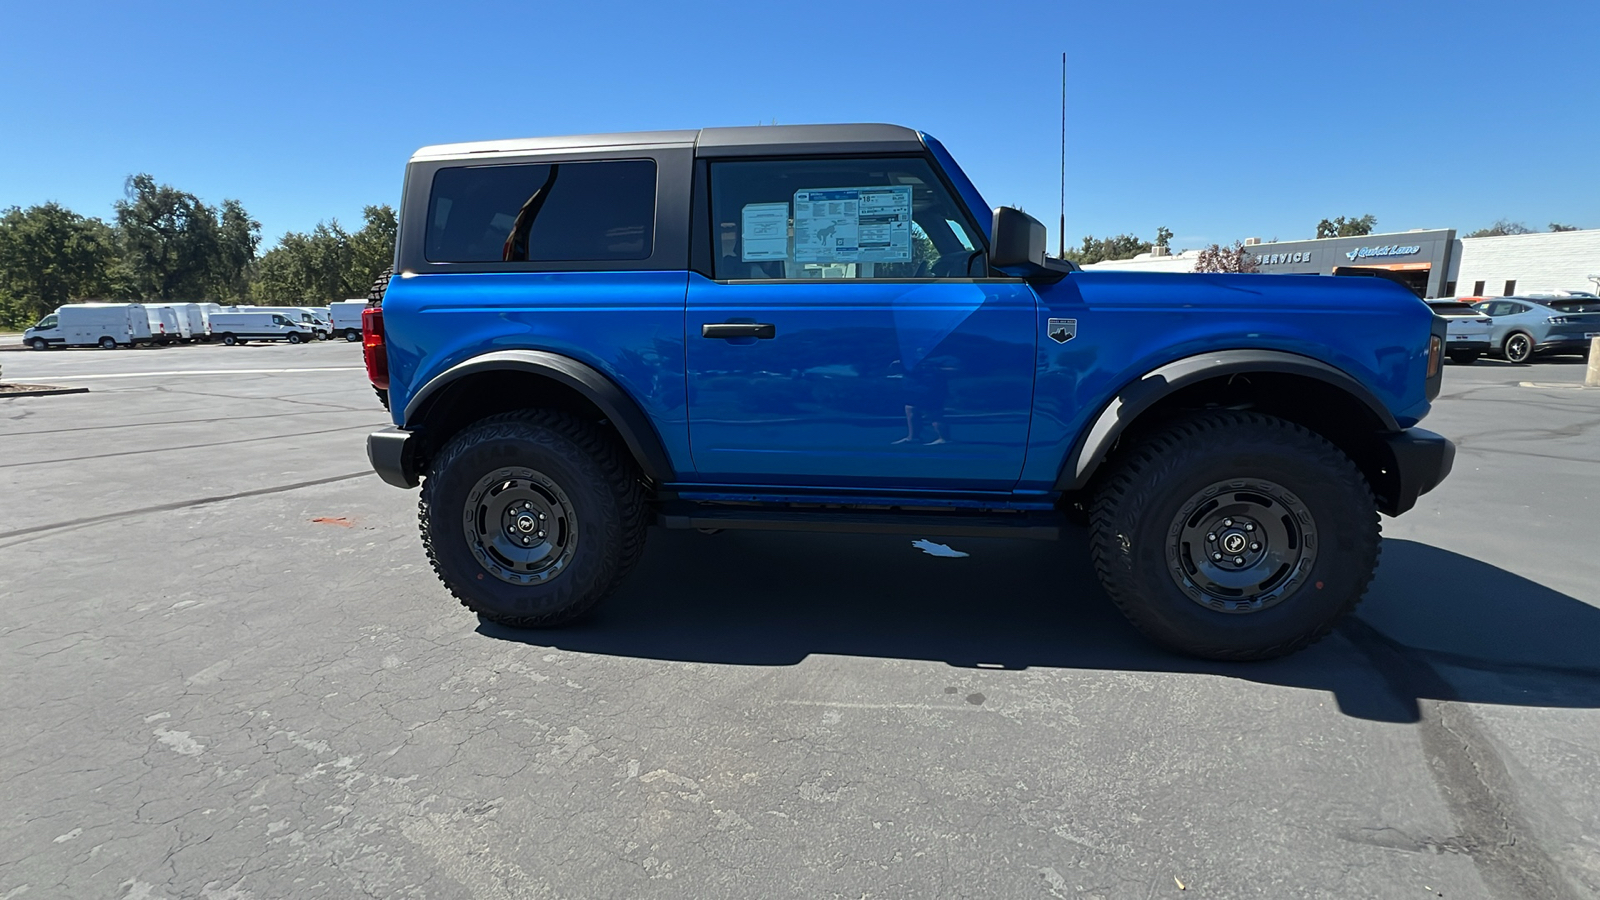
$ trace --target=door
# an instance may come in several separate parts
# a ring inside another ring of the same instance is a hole
[[[710,163],[711,276],[692,274],[687,299],[688,402],[692,456],[700,482],[768,486],[1010,489],[1020,477],[1029,427],[1036,340],[1036,297],[1026,282],[988,276],[983,234],[924,159],[729,160]]]

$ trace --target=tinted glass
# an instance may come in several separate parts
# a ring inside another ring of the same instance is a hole
[[[1480,315],[1479,311],[1467,303],[1430,303],[1429,305],[1436,315],[1448,317],[1455,316],[1475,316]]]
[[[1569,299],[1550,301],[1547,305],[1556,310],[1569,313],[1582,312],[1600,312],[1600,300]]]
[[[644,260],[652,254],[657,169],[651,159],[444,168],[435,173],[429,204],[424,257],[433,262],[503,262]]]
[[[987,274],[982,250],[974,245],[972,235],[981,234],[922,158],[861,160],[731,161],[711,164],[713,274],[719,279],[962,278]]]

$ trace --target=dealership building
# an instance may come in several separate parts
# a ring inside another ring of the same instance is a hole
[[[1330,274],[1337,268],[1357,268],[1386,271],[1424,297],[1486,296],[1573,291],[1600,292],[1600,229],[1457,239],[1454,229],[1433,229],[1353,237],[1265,243],[1253,238],[1246,241],[1244,250],[1254,258],[1260,272],[1271,274]],[[1192,272],[1200,252],[1192,249],[1175,254],[1158,249],[1131,259],[1090,264],[1087,269]]]

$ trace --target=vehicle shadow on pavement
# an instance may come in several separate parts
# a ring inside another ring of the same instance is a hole
[[[903,537],[734,532],[711,535],[656,530],[644,558],[623,588],[591,616],[557,631],[518,631],[481,621],[479,633],[496,639],[589,653],[734,665],[793,666],[812,654],[933,660],[959,667],[1096,669],[1207,674],[1332,693],[1345,714],[1379,721],[1414,722],[1422,699],[1530,706],[1600,708],[1600,609],[1489,564],[1424,544],[1386,539],[1380,572],[1359,612],[1322,643],[1286,659],[1246,664],[1213,663],[1170,654],[1145,642],[1118,613],[1098,586],[1081,535],[1070,535],[1060,543],[943,538],[970,558],[948,559],[922,555]]]

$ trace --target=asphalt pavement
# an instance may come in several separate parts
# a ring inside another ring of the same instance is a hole
[[[1600,896],[1600,503],[1600,389],[1585,389],[1577,362],[1451,366],[1429,427],[1459,442],[1455,474],[1406,517],[1386,520],[1382,568],[1360,613],[1321,644],[1283,661],[1245,665],[1204,664],[1151,649],[1117,615],[1094,581],[1080,535],[1046,543],[932,537],[971,555],[954,560],[920,553],[908,537],[656,532],[630,583],[590,619],[564,630],[518,633],[482,623],[453,602],[428,569],[416,532],[415,493],[384,486],[367,468],[363,435],[388,422],[365,380],[354,344],[6,354],[5,379],[90,387],[90,393],[0,401],[0,898],[1053,897],[1578,898]]]

